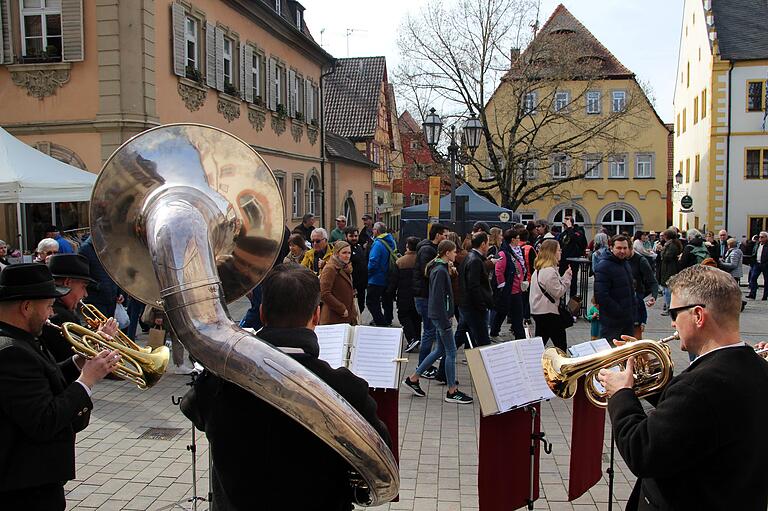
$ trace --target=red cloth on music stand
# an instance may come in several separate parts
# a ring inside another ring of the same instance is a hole
[[[377,403],[377,417],[386,425],[390,435],[392,444],[391,449],[395,459],[399,463],[398,432],[399,423],[398,416],[399,390],[395,389],[376,389],[370,388],[369,393]],[[399,502],[399,495],[392,500],[392,502]]]
[[[602,476],[602,457],[605,422],[605,409],[596,407],[588,401],[584,388],[585,376],[578,380],[578,389],[574,397],[573,409],[568,501],[576,500],[598,482]]]
[[[480,418],[479,464],[478,473],[479,506],[482,511],[510,511],[527,505],[530,490],[531,434],[540,432],[540,404],[531,405],[536,408],[535,431],[531,431],[532,427],[531,412],[523,408],[497,415]],[[534,500],[539,499],[539,464],[540,442],[536,441],[534,475]]]

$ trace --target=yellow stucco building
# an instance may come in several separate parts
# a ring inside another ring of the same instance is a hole
[[[676,130],[674,162],[675,172],[682,177],[674,195],[674,223],[682,229],[695,228],[717,231],[724,228],[738,240],[768,229],[768,135],[766,119],[766,94],[768,70],[768,41],[765,30],[765,20],[768,15],[768,4],[743,0],[719,1],[686,0],[684,4],[674,101]],[[692,198],[692,207],[682,207],[681,199],[686,195]]]
[[[561,51],[579,52],[568,59],[593,70],[584,74],[575,69],[569,76],[589,74],[589,78],[533,81],[517,72],[515,63],[485,107],[486,121],[492,130],[509,125],[509,119],[523,112],[516,130],[536,133],[516,144],[538,146],[537,155],[520,165],[519,176],[515,173],[511,187],[519,186],[523,175],[527,182],[522,184],[531,192],[516,209],[524,221],[543,217],[558,228],[566,215],[572,215],[591,237],[603,226],[611,233],[659,230],[667,226],[669,131],[657,114],[631,71],[622,64],[561,4],[541,29],[532,43],[518,58],[519,62],[535,63],[539,58],[530,54],[540,38],[556,38]],[[492,178],[485,169],[468,173],[469,182],[481,188],[486,184],[480,181]],[[534,191],[537,184],[576,177],[543,194]],[[482,144],[476,156],[479,161],[487,161],[489,155]],[[548,60],[542,59],[539,70],[545,77]],[[499,201],[498,189],[490,192]],[[541,147],[552,147],[552,152],[542,151]],[[580,139],[582,143],[560,142]],[[518,154],[527,148],[515,147]],[[591,130],[594,136],[583,136]]]

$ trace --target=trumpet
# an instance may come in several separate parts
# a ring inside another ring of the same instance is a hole
[[[120,378],[134,383],[142,390],[153,386],[163,375],[169,362],[170,352],[166,345],[155,349],[150,353],[135,350],[126,346],[121,342],[107,339],[99,333],[73,322],[66,322],[59,326],[47,319],[46,324],[58,330],[62,335],[72,346],[74,352],[90,360],[103,350],[116,350],[122,356],[113,373]]]
[[[95,332],[99,327],[109,320],[98,308],[91,304],[87,304],[81,300],[79,302],[80,312],[89,328]],[[152,347],[141,347],[134,342],[124,333],[118,328],[114,337],[116,341],[122,344],[129,349],[145,353],[153,353]]]
[[[634,389],[639,398],[660,392],[671,379],[674,366],[668,342],[679,339],[679,335],[676,331],[673,335],[659,340],[638,340],[595,354],[579,357],[568,357],[565,352],[557,348],[549,348],[543,353],[542,362],[545,377],[549,386],[555,394],[564,399],[572,398],[577,390],[578,380],[581,376],[585,376],[585,393],[587,398],[593,405],[603,408],[607,407],[607,395],[604,389],[597,387],[597,375],[600,370],[624,364],[629,357],[637,357],[635,365],[635,380]]]

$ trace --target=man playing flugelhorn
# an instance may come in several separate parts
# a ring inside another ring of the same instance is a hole
[[[647,415],[633,390],[634,359],[630,358],[624,371],[601,370],[598,377],[609,395],[608,407],[617,446],[630,469],[638,478],[626,510],[717,510],[764,511],[768,505],[768,487],[765,483],[763,471],[768,452],[768,444],[761,441],[768,418],[768,364],[740,339],[739,322],[742,295],[737,283],[729,274],[715,268],[698,265],[683,270],[667,282],[672,293],[669,312],[673,327],[679,332],[682,349],[696,357],[688,368],[672,379],[659,396],[655,410]]]
[[[47,265],[56,281],[56,285],[68,287],[71,292],[55,299],[53,306],[54,313],[49,320],[54,324],[60,326],[65,322],[81,323],[80,319],[75,310],[82,299],[88,296],[87,285],[97,283],[90,275],[88,260],[84,256],[76,254],[58,254],[48,258]],[[40,339],[58,362],[71,358],[73,354],[72,346],[65,340],[60,331],[49,325],[45,325]],[[111,337],[115,335],[118,325],[114,318],[110,318],[98,328],[98,332]]]

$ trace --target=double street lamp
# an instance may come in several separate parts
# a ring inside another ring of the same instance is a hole
[[[451,209],[450,218],[451,222],[456,222],[457,218],[456,209],[456,162],[467,165],[472,161],[475,150],[479,147],[483,129],[483,125],[473,111],[462,128],[461,137],[472,154],[460,153],[461,145],[457,143],[456,130],[455,124],[450,127],[450,143],[447,148],[448,152],[447,157],[439,152],[436,147],[439,141],[443,126],[442,120],[436,113],[435,109],[431,108],[423,123],[423,130],[427,143],[430,148],[433,160],[437,163],[445,163],[448,159],[450,163],[451,193]]]

